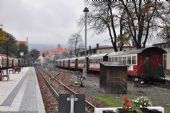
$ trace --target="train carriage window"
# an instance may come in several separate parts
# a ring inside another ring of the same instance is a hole
[[[123,57],[123,63],[126,64],[126,57]]]
[[[119,62],[122,62],[122,57],[119,57]]]
[[[136,56],[132,56],[132,64],[136,64]]]
[[[115,57],[115,60],[113,61],[117,62],[118,61],[118,57]]]
[[[92,61],[93,65],[95,62],[95,60],[93,58]]]
[[[95,59],[93,59],[93,64],[95,64]]]
[[[96,64],[100,63],[99,62],[99,59],[96,59]]]
[[[96,59],[92,60],[95,62],[92,63],[96,64]]]
[[[114,59],[116,58],[112,57],[112,60],[110,60],[114,62],[115,60]]]
[[[97,64],[99,64],[100,60],[101,59],[97,59]]]
[[[98,63],[100,64],[101,61],[102,63],[102,59],[100,58]]]
[[[100,61],[100,59],[97,59],[97,65]]]
[[[127,59],[127,64],[131,64],[131,56],[128,56]]]

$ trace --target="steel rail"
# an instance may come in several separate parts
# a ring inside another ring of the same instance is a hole
[[[42,71],[52,79],[53,79],[63,86],[72,93],[75,94],[79,94],[77,93],[71,89],[63,83],[55,78],[51,77],[50,73],[47,73],[45,70],[41,69]],[[95,112],[94,111],[94,110],[96,107],[91,103],[87,100],[85,100],[86,106],[87,107],[91,109],[91,111]],[[61,74],[62,73],[58,73],[57,75]],[[50,86],[52,87],[51,83]],[[47,81],[47,80],[46,79],[46,81]],[[54,91],[54,88],[53,89]]]
[[[48,82],[40,71],[41,70],[36,69],[36,71],[39,72],[37,73],[41,75],[41,76],[45,81],[45,82],[48,86],[57,99],[58,99],[59,95],[55,90],[53,86]]]

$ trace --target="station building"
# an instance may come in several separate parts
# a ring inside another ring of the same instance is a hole
[[[93,47],[93,49],[90,45],[89,48],[87,50],[87,55],[101,54],[104,53],[110,53],[114,51],[113,46],[103,45],[100,46],[97,42],[96,47]],[[126,51],[134,49],[133,47],[129,46],[125,46],[123,49],[123,51]],[[84,56],[85,54],[85,50],[80,51],[78,53],[78,57]]]

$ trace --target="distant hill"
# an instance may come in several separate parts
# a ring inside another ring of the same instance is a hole
[[[58,46],[56,45],[41,44],[29,44],[29,50],[34,49],[32,48],[39,50],[40,51],[47,48],[56,48]]]

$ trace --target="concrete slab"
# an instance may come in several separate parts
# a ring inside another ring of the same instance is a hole
[[[45,110],[43,102],[42,97],[36,75],[35,71],[36,70],[32,67],[28,68],[23,68],[20,74],[10,74],[10,81],[0,81],[0,112],[5,113],[5,112],[14,113],[45,113]]]

